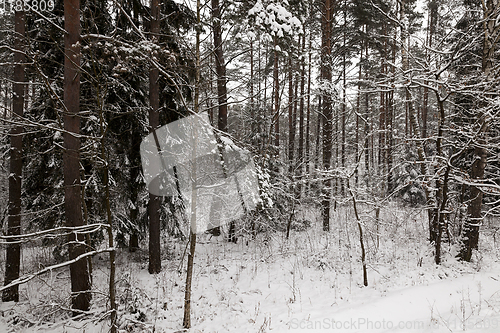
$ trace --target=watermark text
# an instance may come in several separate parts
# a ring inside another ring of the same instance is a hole
[[[325,318],[321,320],[309,320],[294,318],[288,323],[291,330],[297,329],[304,330],[333,330],[341,331],[354,330],[358,331],[366,330],[368,331],[379,330],[383,331],[388,330],[399,330],[403,331],[422,330],[430,328],[435,329],[442,328],[466,330],[469,329],[491,329],[500,328],[500,319],[496,318],[482,318],[462,320],[455,318],[447,320],[442,320],[425,322],[420,320],[408,321],[395,321],[383,319],[375,320],[362,317],[345,320],[340,320],[332,318]]]

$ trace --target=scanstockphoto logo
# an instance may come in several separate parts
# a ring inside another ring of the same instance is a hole
[[[313,321],[309,320],[300,320],[297,318],[292,319],[289,324],[291,329],[310,330],[336,330],[340,331],[353,330],[390,330],[394,329],[409,330],[421,330],[425,328],[425,323],[422,321],[402,321],[396,322],[384,319],[378,320],[373,320],[366,318],[361,317],[357,318],[352,318],[349,320],[337,320],[333,318],[326,318],[322,320],[317,320]]]
[[[155,130],[143,139],[140,149],[144,175],[149,192],[157,196],[177,196],[183,199],[187,212],[191,213],[191,229],[193,233],[201,233],[205,231],[228,223],[243,216],[247,212],[255,209],[259,199],[259,192],[257,175],[251,155],[249,151],[238,146],[228,137],[214,131],[206,111],[179,119]]]
[[[293,318],[289,323],[290,330],[305,330],[318,331],[322,330],[339,331],[349,331],[349,330],[370,332],[378,330],[384,331],[389,330],[408,332],[414,330],[436,329],[445,328],[449,330],[465,330],[488,329],[500,329],[500,320],[493,318],[481,318],[462,320],[457,318],[446,320],[426,322],[417,320],[413,321],[394,321],[382,319],[376,320],[360,317],[347,320],[336,320],[333,318],[326,318],[322,320],[308,320]]]

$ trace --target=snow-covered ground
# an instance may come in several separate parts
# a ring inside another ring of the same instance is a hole
[[[500,252],[490,231],[484,227],[480,249],[472,263],[459,263],[454,258],[454,249],[447,247],[442,266],[435,265],[426,238],[424,218],[421,212],[393,208],[382,213],[378,241],[374,221],[364,217],[369,287],[363,287],[357,228],[350,209],[340,209],[333,213],[332,232],[323,233],[314,212],[302,217],[313,221],[313,226],[305,231],[292,233],[291,239],[286,240],[281,232],[261,234],[255,239],[241,238],[237,245],[207,235],[201,236],[196,252],[192,299],[191,332],[467,332],[500,332]],[[169,240],[161,274],[151,276],[147,271],[147,252],[120,252],[117,264],[117,281],[120,331],[125,332],[182,332],[185,265],[178,271],[185,244]],[[98,318],[106,312],[107,257],[103,255],[94,259],[94,282],[93,317],[76,322],[70,320],[62,308],[68,306],[69,284],[67,271],[57,272],[21,287],[21,303],[0,303],[0,332],[108,332],[108,323]],[[36,256],[38,249],[27,249],[23,256]]]

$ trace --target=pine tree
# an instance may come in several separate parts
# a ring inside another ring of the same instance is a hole
[[[16,125],[11,128],[10,137],[11,144],[10,157],[9,196],[9,215],[8,220],[7,235],[12,236],[21,234],[21,184],[23,164],[22,156],[23,152],[23,127],[20,125]],[[25,40],[25,15],[24,11],[15,11],[15,35],[14,48],[16,51],[14,55],[14,73],[13,80],[14,84],[13,91],[13,121],[19,121],[23,116],[24,110],[25,72],[24,74],[25,50],[24,46]],[[15,239],[12,239],[13,244],[8,244],[7,249],[5,267],[5,273],[4,286],[19,278],[21,260],[20,245]],[[19,286],[17,285],[4,290],[2,296],[2,301],[19,301]]]
[[[472,251],[478,248],[479,236],[479,228],[482,218],[482,211],[483,191],[479,184],[484,180],[488,154],[487,145],[487,135],[491,120],[491,118],[488,114],[491,107],[490,97],[494,90],[496,74],[494,67],[495,52],[497,47],[497,42],[500,36],[500,26],[499,22],[500,8],[500,2],[492,0],[483,2],[482,11],[482,25],[483,41],[481,57],[481,66],[482,78],[486,86],[485,90],[481,92],[483,96],[483,101],[480,101],[475,116],[475,124],[474,129],[476,133],[473,151],[473,157],[469,173],[471,181],[477,184],[470,186],[470,202],[468,205],[468,217],[464,225],[463,244],[459,256],[462,260],[469,261],[472,259]]]
[[[65,133],[63,134],[64,140],[64,147],[63,158],[64,164],[65,208],[66,226],[71,227],[82,226],[84,222],[82,215],[80,177],[80,140],[78,136],[80,132],[80,61],[81,57],[80,46],[80,0],[65,0],[64,4],[65,16],[65,44],[64,89],[64,103],[66,110],[63,117]],[[76,316],[81,311],[89,311],[91,296],[90,290],[91,285],[87,261],[80,259],[70,265],[72,292],[72,306]],[[74,260],[86,252],[83,236],[73,233],[69,238],[69,260]]]
[[[149,196],[148,212],[149,222],[149,267],[148,269],[150,274],[158,274],[161,270],[160,225],[160,198],[155,195],[150,193]],[[159,69],[153,66],[150,70],[149,85],[150,89],[149,93],[150,99],[149,122],[150,132],[156,131],[160,124],[158,111],[159,107]],[[158,39],[158,35],[160,31],[160,27],[159,23],[160,17],[160,10],[158,0],[151,0],[151,19],[150,24],[151,34],[151,38],[155,43]]]
[[[332,108],[333,100],[331,83],[332,77],[331,61],[332,49],[332,43],[331,39],[332,31],[333,9],[333,4],[331,0],[324,0],[321,10],[322,30],[321,57],[321,72],[322,98],[323,150],[323,157],[322,166],[324,171],[328,171],[331,166],[332,148],[332,142],[333,126],[332,128],[333,112]],[[322,200],[322,209],[323,231],[330,231],[330,218],[331,190],[332,182],[330,178],[323,181]]]

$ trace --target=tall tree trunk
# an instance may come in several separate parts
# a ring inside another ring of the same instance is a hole
[[[373,135],[370,135],[370,126],[369,119],[371,118],[369,110],[369,94],[365,93],[364,101],[365,107],[365,117],[364,134],[365,138],[364,147],[364,153],[365,157],[364,161],[365,167],[365,180],[367,185],[369,184],[367,183],[370,178],[370,138],[373,138]]]
[[[160,197],[154,195],[150,193],[149,196],[148,210],[149,222],[149,265],[148,270],[150,274],[156,274],[161,272],[161,266],[160,217]],[[150,100],[149,117],[149,121],[150,131],[155,131],[159,126],[159,115],[158,111],[159,107],[159,70],[152,65],[149,75],[149,81],[150,89],[149,96]],[[153,42],[157,42],[160,30],[159,25],[160,13],[159,0],[151,0],[151,38]]]
[[[214,104],[213,99],[211,96],[211,94],[214,90],[213,74],[211,70],[207,75],[207,79],[209,82],[209,87],[207,92],[206,93],[206,100],[208,111],[209,120],[211,125],[215,127],[214,116],[215,107]],[[214,56],[213,54],[210,54],[208,58],[208,67],[211,68],[213,67],[212,64],[215,63]]]
[[[390,195],[393,190],[393,185],[394,181],[393,174],[393,150],[394,144],[393,131],[394,103],[393,99],[394,91],[391,91],[386,94],[388,95],[386,100],[387,104],[386,111],[387,109],[387,115],[386,146],[387,176],[387,193]]]
[[[425,49],[427,54],[427,50],[433,47],[433,39],[436,31],[438,16],[438,4],[436,0],[431,0],[428,5],[429,9],[428,25],[429,25],[427,41],[428,48]],[[422,121],[422,138],[427,138],[428,136],[427,124],[428,120],[428,92],[427,81],[424,81],[425,85],[423,95]],[[427,60],[430,61],[430,56],[426,56]]]
[[[297,193],[299,199],[302,193],[302,189],[303,167],[304,161],[308,161],[304,157],[304,123],[305,85],[305,80],[306,72],[304,52],[305,52],[305,37],[306,35],[305,30],[303,31],[301,53],[302,57],[301,62],[301,68],[300,91],[299,120],[299,135],[297,163],[297,176],[298,181],[297,186]]]
[[[8,110],[10,110],[10,105],[8,95],[9,97],[9,85],[7,82],[7,80],[4,80],[5,84],[4,89],[4,107],[3,118],[7,120]]]
[[[369,107],[369,93],[365,91],[364,102],[364,120],[365,118],[364,133],[365,140],[364,145],[364,153],[365,157],[364,161],[365,167],[365,182],[368,187],[368,181],[370,178],[370,138],[373,139],[373,135],[369,135],[370,133],[370,124],[369,120],[372,118],[371,113]],[[366,59],[369,59],[368,42],[365,42],[364,45],[365,51],[365,55]],[[366,80],[368,77],[367,69],[364,76]],[[368,29],[365,25],[365,33],[368,34]]]
[[[289,61],[289,104],[288,109],[289,117],[289,135],[288,158],[289,165],[288,167],[290,182],[290,195],[296,195],[297,188],[294,176],[296,164],[294,158],[297,124],[297,101],[298,77],[296,77],[294,86],[293,74],[294,70],[292,63],[292,58],[290,54]],[[292,200],[292,206],[287,224],[286,237],[288,239],[290,234],[291,226],[295,210],[295,202]],[[300,36],[299,38],[299,45],[300,43]]]
[[[128,155],[131,165],[129,176],[128,193],[130,193],[129,198],[132,204],[129,211],[130,221],[135,225],[139,226],[139,204],[138,200],[140,187],[138,186],[137,181],[141,173],[141,169],[140,165],[141,161],[140,153],[141,133],[136,127],[129,136],[129,150]],[[135,252],[139,247],[139,233],[133,230],[129,236],[129,242],[128,246],[130,252]]]
[[[426,155],[421,138],[422,131],[419,125],[412,94],[409,85],[409,80],[407,80],[404,89],[406,100],[406,105],[408,113],[411,137],[414,137],[417,150],[417,158],[420,163],[420,170],[421,174],[424,178],[423,187],[425,194],[426,202],[429,207],[433,207],[436,201],[430,188],[427,184],[428,174],[428,169],[426,161]],[[404,47],[401,48],[402,56],[402,67],[404,73],[409,70],[409,56]],[[403,26],[401,31],[402,37],[402,45],[408,45],[408,32]],[[402,23],[406,20],[405,5],[405,0],[403,0],[400,9],[400,17]],[[427,211],[428,215],[429,230],[432,231],[433,209],[429,208]]]
[[[308,59],[308,72],[307,95],[307,103],[306,110],[307,108],[306,122],[305,145],[305,154],[304,159],[306,164],[305,167],[305,171],[307,179],[306,192],[306,197],[310,189],[310,179],[309,175],[310,169],[310,146],[311,148],[310,139],[311,113],[311,77],[312,79],[311,72],[312,66],[311,62],[312,58],[312,33],[309,34]]]
[[[197,237],[196,233],[197,229],[196,225],[197,221],[197,215],[196,211],[197,205],[197,185],[194,181],[198,178],[196,174],[197,170],[196,163],[193,163],[192,170],[191,204],[190,221],[190,238],[189,236],[190,247],[188,257],[185,292],[183,322],[183,328],[188,329],[191,327],[191,299],[192,281]],[[200,78],[200,29],[196,29],[196,42],[195,65],[194,112],[198,114],[199,110]],[[197,24],[199,25],[201,21],[200,16],[201,7],[200,0],[197,0]],[[196,154],[196,132],[192,146],[193,148],[192,155],[192,160],[195,160]]]
[[[221,5],[218,0],[211,0],[212,12],[212,20],[213,30],[214,48],[217,82],[218,104],[218,129],[222,132],[227,132],[228,107],[227,104],[227,95],[226,66],[224,58],[222,32],[221,24],[222,16]],[[236,226],[234,221],[231,220],[228,231],[228,241],[235,243],[237,242],[236,233]],[[214,235],[220,234],[220,227],[216,227],[213,231]]]
[[[22,126],[14,125],[10,132],[10,139],[11,143],[10,158],[9,195],[8,211],[9,209],[7,235],[19,235],[21,232],[21,198],[22,160],[22,150],[23,130]],[[15,34],[14,47],[16,51],[14,55],[14,61],[15,65],[14,69],[13,106],[13,120],[18,121],[17,117],[22,117],[24,112],[23,108],[24,104],[25,79],[24,66],[25,59],[24,50],[25,24],[25,15],[24,11],[15,11]],[[4,286],[19,278],[20,270],[20,243],[14,243],[8,244],[6,254]],[[3,290],[2,299],[4,302],[13,301],[18,302],[19,298],[18,285]]]
[[[288,130],[289,134],[288,147],[288,160],[289,166],[288,170],[291,179],[293,179],[292,174],[294,167],[293,168],[294,156],[295,134],[296,130],[295,123],[293,108],[294,95],[293,90],[293,71],[294,73],[292,62],[292,56],[290,53],[288,64],[289,68],[288,79],[288,123],[289,127]]]
[[[363,41],[360,48],[360,57],[359,66],[357,90],[356,109],[356,118],[355,141],[355,153],[356,159],[361,158],[359,155],[359,130],[360,126],[359,126],[361,110],[361,89],[362,71],[364,44]],[[355,170],[355,186],[358,186],[359,178],[359,171],[357,167]]]
[[[482,218],[481,209],[482,211],[482,202],[483,194],[481,190],[478,186],[471,186],[470,191],[470,195],[471,199],[467,209],[468,215],[463,228],[463,232],[462,247],[459,256],[462,260],[469,261],[472,259],[472,251],[478,248],[479,236],[479,228]],[[475,159],[471,166],[470,174],[471,180],[480,182],[484,177],[484,172],[487,162],[487,152],[485,147],[486,141],[484,138],[486,135],[486,125],[483,119],[481,127],[485,129],[480,129],[480,136],[474,149],[474,153]]]
[[[346,123],[347,119],[346,115],[347,111],[346,106],[347,101],[346,96],[347,89],[346,84],[347,86],[346,73],[346,62],[345,64],[346,59],[345,52],[343,58],[342,79],[343,81],[342,86],[343,94],[342,99],[341,132],[341,167],[344,168],[346,167]],[[345,180],[341,178],[340,192],[343,197],[345,194]]]
[[[386,150],[387,172],[387,193],[390,195],[393,190],[393,184],[394,182],[392,169],[393,167],[393,148],[394,144],[393,131],[394,109],[394,90],[392,89],[387,92],[386,105]],[[391,66],[391,78],[390,80],[393,87],[396,74],[395,73],[395,66]],[[393,44],[392,49],[392,63],[396,63],[396,46],[397,45]],[[395,30],[395,35],[397,35],[397,33]],[[397,36],[395,36],[396,40]]]
[[[315,135],[316,139],[315,143],[314,164],[314,169],[317,170],[320,166],[320,147],[322,140],[321,121],[323,117],[322,111],[323,109],[322,96],[320,95],[318,99],[318,110],[316,120],[316,130]]]
[[[218,129],[223,132],[227,132],[227,98],[226,75],[226,66],[223,53],[223,47],[221,23],[222,18],[221,14],[221,5],[219,4],[219,0],[211,0],[212,10],[212,21],[213,27],[214,49],[217,80],[218,104]]]
[[[64,39],[65,49],[64,74],[64,102],[66,109],[63,119],[65,132],[63,136],[64,140],[63,167],[65,196],[65,208],[66,226],[71,227],[83,226],[80,173],[80,140],[78,136],[80,132],[80,63],[81,59],[80,42],[80,0],[65,0],[64,5],[66,34]],[[79,314],[78,310],[88,311],[90,307],[91,293],[90,294],[91,284],[87,259],[82,259],[70,265],[72,297],[72,305],[75,315]],[[86,252],[83,235],[72,234],[69,238],[69,259],[72,260]]]
[[[268,119],[266,116],[267,108],[267,99],[268,75],[263,75],[262,62],[261,63],[262,52],[267,60],[268,55],[268,47],[266,46],[263,53],[261,50],[262,42],[260,38],[259,40],[258,57],[259,61],[258,62],[258,71],[259,75],[258,84],[258,90],[259,92],[263,91],[263,97],[259,102],[259,110],[263,119]],[[263,143],[262,151],[268,149],[267,146],[265,148]],[[270,130],[267,132],[272,132],[272,124],[269,127]],[[268,127],[264,125],[264,129],[267,131]],[[272,111],[271,112],[271,117],[268,118],[273,119]],[[261,81],[263,81],[263,90],[262,89],[262,85]],[[260,93],[259,96],[260,98]],[[267,121],[266,124],[267,126]]]
[[[250,106],[251,128],[251,143],[253,147],[257,147],[261,145],[259,143],[256,139],[257,133],[261,134],[257,130],[257,125],[256,127],[257,122],[255,109],[254,86],[255,81],[254,76],[254,47],[253,38],[250,41]]]
[[[386,113],[386,106],[385,99],[386,95],[385,91],[381,91],[380,94],[379,122],[378,149],[378,162],[377,160],[379,174],[382,175],[384,174],[385,158],[384,153],[385,155],[385,133],[386,125],[385,127]],[[382,75],[387,74],[386,67],[386,61],[387,61],[386,57],[385,46],[384,47],[384,55],[382,61],[382,65],[381,69]],[[383,181],[380,185],[380,189],[383,194],[384,191],[384,186]]]
[[[194,257],[196,246],[196,233],[190,230],[190,236],[189,240],[190,244],[189,248],[187,268],[186,282],[185,295],[185,300],[183,322],[183,327],[187,329],[191,328],[191,319],[190,315],[191,311],[191,290],[193,273],[194,261]]]
[[[431,234],[436,238],[433,239],[435,250],[435,264],[441,264],[441,247],[442,237],[441,237],[445,227],[445,219],[446,215],[445,211],[448,198],[448,186],[451,161],[446,164],[445,173],[443,179],[439,178],[436,181],[436,186],[437,190],[436,197],[436,206],[434,210],[432,226],[433,229]],[[444,128],[445,122],[445,116],[444,101],[440,98],[438,90],[435,91],[438,105],[440,118],[437,138],[436,143],[436,152],[438,157],[445,158],[442,145],[443,143]]]
[[[108,241],[108,248],[113,249],[109,253],[110,256],[109,261],[110,269],[109,282],[109,286],[110,322],[111,326],[110,331],[112,333],[117,333],[117,316],[116,293],[115,281],[116,267],[116,250],[114,250],[114,242],[111,203],[109,180],[109,164],[110,160],[105,148],[106,143],[105,136],[106,131],[105,126],[105,119],[102,106],[99,111],[100,130],[101,138],[100,146],[101,150],[101,160],[107,162],[104,164],[103,177],[103,183],[105,191],[105,199],[104,199],[106,214],[108,225],[107,229]]]
[[[332,135],[333,130],[332,123],[333,119],[331,91],[329,91],[332,77],[331,60],[331,53],[332,49],[331,42],[332,20],[332,16],[333,5],[332,0],[324,0],[322,11],[322,38],[321,61],[321,78],[323,86],[326,86],[327,91],[323,91],[322,101],[323,125],[323,168],[326,172],[331,168],[332,146]],[[331,187],[332,181],[328,177],[324,181],[322,192],[322,209],[323,231],[330,231],[330,214],[331,192]]]
[[[500,15],[500,1],[494,0],[487,0],[482,2],[483,10],[483,28],[484,36],[482,56],[482,69],[487,82],[492,83],[493,75],[496,45],[500,36],[500,25],[498,22]],[[479,227],[482,220],[482,213],[481,215],[483,193],[479,186],[471,186],[470,193],[470,202],[468,206],[468,217],[464,226],[463,242],[459,257],[463,260],[470,261],[472,257],[472,251],[478,248],[479,234]],[[487,164],[487,133],[490,120],[485,109],[489,107],[486,100],[480,104],[481,108],[478,113],[478,130],[477,141],[474,148],[474,157],[470,172],[470,177],[472,181],[480,182],[484,179],[484,175]],[[484,93],[485,100],[491,97],[487,95],[494,93],[489,86]]]
[[[343,17],[343,46],[342,46],[344,50],[342,56],[342,98],[341,133],[342,131],[341,138],[341,167],[344,168],[346,167],[346,127],[347,115],[346,117],[347,110],[346,106],[347,102],[346,94],[347,90],[346,66],[347,56],[346,51],[347,45],[346,30],[347,18],[347,14],[345,6],[345,0],[344,0]],[[344,196],[345,194],[345,179],[341,179],[341,195]]]
[[[257,74],[255,78],[257,82],[257,88],[258,94],[256,94],[257,99],[256,102],[257,114],[258,120],[262,120],[267,119],[265,116],[266,109],[265,100],[262,99],[261,89],[262,87],[262,81],[267,82],[266,78],[262,79],[262,65],[261,61],[262,49],[262,43],[259,36],[258,40],[257,53]],[[262,121],[258,121],[257,126],[259,136],[258,140],[259,144],[259,152],[261,156],[264,154],[263,152],[265,148],[265,140],[262,138],[267,128],[266,124]],[[266,95],[266,91],[264,89],[264,96]]]
[[[274,145],[276,150],[275,154],[279,156],[280,136],[280,119],[279,115],[280,109],[280,98],[278,68],[278,61],[279,57],[277,47],[278,45],[277,40],[277,36],[274,39],[274,66],[273,70],[274,90],[274,113],[273,117],[274,127]]]

